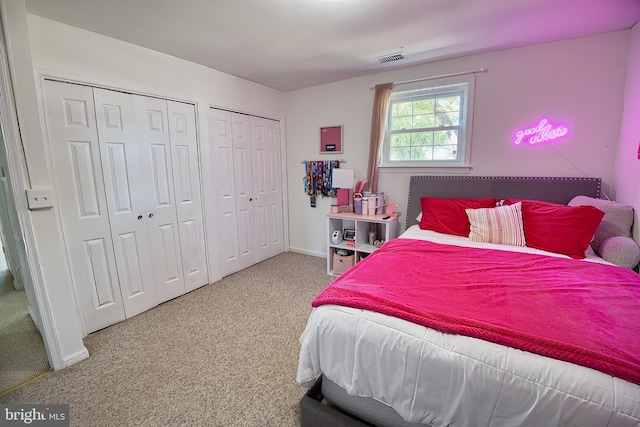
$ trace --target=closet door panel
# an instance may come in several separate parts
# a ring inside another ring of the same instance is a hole
[[[280,140],[280,125],[277,121],[255,117],[251,117],[251,131],[253,171],[253,192],[255,200],[255,220],[260,240],[256,250],[257,262],[276,255],[284,251],[283,205],[282,184],[281,174],[282,170]]]
[[[107,203],[121,291],[127,317],[131,317],[157,305],[154,275],[151,265],[151,257],[147,235],[146,225],[141,217],[145,212],[145,198],[139,164],[138,145],[132,95],[114,91],[94,88],[97,123]]]
[[[45,117],[48,133],[48,140],[56,187],[56,192],[72,278],[85,333],[90,333],[125,319],[125,310],[120,292],[103,179],[92,89],[88,87],[46,80],[44,88]]]
[[[204,234],[204,229],[197,141],[195,110],[194,105],[171,101],[167,101],[169,124],[170,139],[172,150],[174,188],[181,250],[186,291],[190,291],[208,283],[207,262]]]
[[[269,215],[267,206],[261,205],[256,207],[255,212],[256,221],[261,225],[258,229],[258,233],[256,237],[255,242],[259,254],[264,250],[269,248],[270,241],[269,236]],[[259,258],[262,260],[268,258],[268,255],[263,258]]]
[[[233,149],[235,196],[238,221],[238,239],[240,263],[240,268],[243,269],[258,262],[255,252],[255,237],[259,230],[259,224],[255,224],[254,200],[252,175],[253,171],[251,141],[250,117],[242,114],[232,113],[232,127]]]
[[[178,233],[178,223],[172,173],[173,169],[166,100],[133,95],[138,145],[140,156],[140,168],[145,189],[145,202],[146,210],[144,216],[150,243],[152,263],[156,281],[156,290],[158,303],[174,298],[186,292],[182,263],[180,239]]]
[[[217,217],[219,220],[214,225],[217,229],[220,243],[215,247],[219,254],[220,269],[223,277],[240,270],[240,265],[238,239],[238,226],[234,185],[234,172],[232,126],[231,113],[227,111],[215,109],[210,109],[208,114],[209,140],[214,148],[211,152],[211,164],[214,165],[213,177],[217,190],[216,199],[218,207]]]
[[[172,202],[173,197],[169,173],[170,168],[169,147],[164,144],[151,143],[147,145],[147,152],[150,162],[150,172],[152,191],[152,202],[150,207],[155,210],[172,210],[173,206]]]
[[[110,261],[108,255],[107,242],[102,238],[85,241],[85,262],[89,265],[88,269],[93,273],[89,279],[90,285],[88,289],[91,293],[92,298],[98,310],[106,310],[107,308],[116,306],[120,304],[120,296],[116,291],[112,285],[112,278]]]
[[[180,257],[176,256],[175,248],[179,247],[179,243],[177,237],[177,232],[174,224],[163,224],[158,227],[161,246],[160,245],[162,259],[164,267],[163,270],[164,274],[162,275],[167,278],[167,283],[174,283],[180,279],[181,273]]]
[[[138,240],[141,234],[133,232],[119,234],[117,244],[122,255],[122,264],[119,268],[126,283],[126,287],[123,291],[123,295],[133,301],[137,298],[141,297],[145,294],[154,294],[153,283],[149,283],[148,277],[143,277],[143,271],[149,267],[148,259],[141,259],[140,254],[148,252],[144,248],[145,242],[141,244]],[[127,317],[130,317],[151,307],[155,306],[155,298],[150,299],[147,308],[138,307],[140,311],[133,313],[127,312]]]

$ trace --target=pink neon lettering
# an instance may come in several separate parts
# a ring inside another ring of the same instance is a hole
[[[548,123],[547,119],[542,119],[538,125],[532,128],[528,128],[523,130],[519,130],[516,134],[515,144],[518,145],[522,142],[524,137],[532,135],[531,137],[524,140],[531,144],[535,144],[541,142],[554,140],[564,136],[568,133],[568,128],[565,126],[558,126],[557,128],[553,129],[551,124]]]

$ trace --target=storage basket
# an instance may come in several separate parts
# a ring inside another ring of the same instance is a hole
[[[333,268],[332,270],[334,274],[341,274],[348,270],[348,269],[354,265],[354,260],[355,256],[353,254],[349,255],[341,255],[334,252],[333,259]]]

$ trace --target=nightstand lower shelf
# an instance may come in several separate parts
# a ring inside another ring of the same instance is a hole
[[[327,252],[327,274],[337,276],[378,249],[375,245],[370,243],[370,237],[373,241],[377,240],[382,243],[397,237],[398,214],[393,214],[385,220],[386,215],[358,215],[351,213],[340,213],[327,215],[327,233],[328,237]],[[343,236],[346,230],[354,230],[346,235],[353,235],[353,246],[349,246],[345,240],[334,244],[332,237],[335,231],[340,231]],[[337,250],[350,251],[345,255],[336,254]]]

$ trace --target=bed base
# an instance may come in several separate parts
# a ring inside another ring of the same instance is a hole
[[[429,427],[428,424],[409,423],[390,407],[374,399],[360,396],[351,396],[341,387],[332,381],[320,376],[316,383],[302,399],[300,403],[302,426],[335,426],[356,427],[367,426],[390,427]]]
[[[343,411],[325,400],[321,392],[322,384],[322,377],[320,377],[309,391],[304,395],[299,404],[300,410],[300,417],[301,427],[324,427],[328,426],[335,427],[372,427],[373,425]]]

